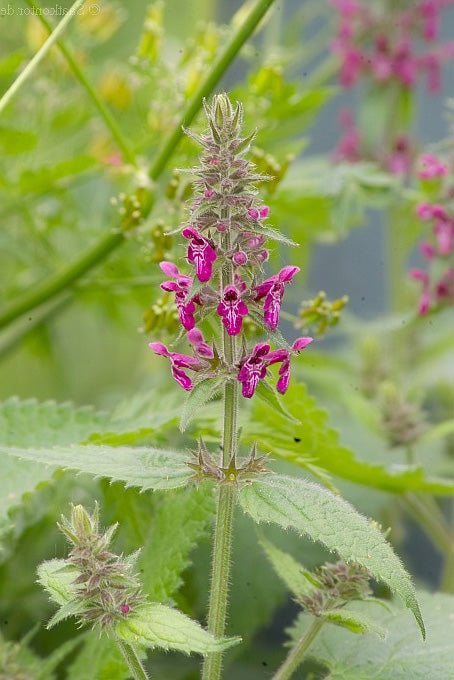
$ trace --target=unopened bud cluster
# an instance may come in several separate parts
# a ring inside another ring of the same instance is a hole
[[[323,335],[329,327],[333,327],[339,323],[342,310],[348,302],[349,298],[345,295],[333,301],[327,300],[325,291],[320,291],[315,299],[303,302],[299,315],[301,319],[297,325],[304,328],[309,328],[316,325],[316,331],[318,335]]]
[[[381,415],[382,428],[387,439],[390,447],[409,446],[416,442],[426,430],[426,426],[425,417],[418,404],[413,403],[403,396],[393,383],[386,381],[380,386],[379,395],[379,404]]]
[[[241,382],[243,397],[252,397],[260,380],[266,377],[268,366],[280,364],[277,390],[282,393],[287,390],[290,376],[290,358],[313,340],[308,337],[298,338],[291,347],[272,350],[268,342],[261,342],[248,349],[244,329],[246,318],[266,334],[274,334],[278,326],[281,303],[285,288],[299,271],[297,266],[284,266],[278,274],[265,278],[263,266],[268,259],[267,238],[272,231],[263,224],[269,214],[269,208],[258,200],[255,184],[269,178],[257,172],[254,164],[244,158],[255,133],[242,137],[243,113],[240,103],[234,108],[225,94],[215,97],[211,106],[204,105],[209,125],[206,134],[186,133],[204,148],[200,165],[191,171],[195,177],[189,222],[182,228],[182,235],[187,242],[186,260],[192,268],[191,275],[183,273],[175,263],[164,261],[160,263],[161,270],[169,278],[160,285],[163,290],[174,294],[179,320],[194,351],[192,356],[169,351],[165,345],[155,342],[149,344],[156,353],[170,359],[173,377],[186,390],[191,390],[199,380],[221,376]],[[223,327],[224,338],[243,336],[241,354],[234,351],[230,358],[223,356],[213,342],[206,342],[201,330],[196,326],[208,316],[215,316]],[[195,373],[195,381],[188,375],[188,371]]]
[[[316,616],[322,616],[326,611],[343,607],[348,601],[365,599],[373,595],[369,583],[370,576],[365,568],[354,563],[346,563],[342,561],[334,563],[326,563],[313,573],[307,574],[307,578],[312,582],[315,587],[314,591],[307,595],[300,595],[298,600],[305,610]]]
[[[70,519],[62,516],[59,528],[73,546],[66,560],[67,564],[76,568],[79,573],[74,582],[77,594],[76,599],[81,605],[78,613],[79,625],[88,624],[102,628],[109,628],[123,618],[144,601],[139,580],[135,572],[135,563],[139,553],[124,557],[109,551],[109,546],[118,525],[110,526],[105,533],[99,533],[99,510],[97,504],[93,515],[89,514],[82,505],[73,506]]]

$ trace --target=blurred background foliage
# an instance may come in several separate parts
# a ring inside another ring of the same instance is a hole
[[[72,402],[114,412],[111,417],[91,411],[76,417],[49,406],[40,423],[60,433],[61,444],[95,435],[115,446],[133,430],[136,443],[190,445],[200,429],[208,442],[217,440],[219,425],[216,403],[182,436],[175,417],[183,403],[164,366],[147,348],[147,338],[168,340],[175,328],[175,310],[158,286],[162,278],[157,262],[184,256],[175,231],[187,217],[186,201],[191,195],[190,176],[178,170],[195,165],[198,151],[185,137],[154,184],[147,177],[152,163],[210,66],[254,3],[216,0],[86,0],[83,13],[71,22],[62,40],[98,97],[98,106],[56,45],[0,118],[0,316],[25,293],[63,271],[108,234],[119,233],[118,245],[77,281],[7,324],[0,331],[0,398],[18,397]],[[421,191],[372,161],[332,164],[331,155],[337,136],[336,114],[347,96],[336,83],[337,63],[327,47],[335,32],[334,10],[327,2],[280,0],[269,13],[216,88],[243,102],[247,131],[258,128],[251,155],[260,170],[275,177],[262,188],[264,201],[271,206],[270,224],[299,243],[299,249],[275,248],[274,264],[292,262],[304,268],[298,283],[289,292],[288,339],[302,327],[318,334],[320,341],[295,370],[330,414],[330,424],[339,427],[341,443],[365,462],[397,469],[408,462],[409,449],[422,469],[453,479],[453,335],[450,310],[424,320],[415,318],[415,289],[404,273],[422,229],[413,212]],[[62,472],[33,479],[32,486],[6,488],[0,573],[1,630],[7,640],[18,640],[33,628],[31,645],[40,658],[16,659],[14,649],[0,646],[0,664],[26,664],[36,676],[94,680],[84,669],[96,661],[96,678],[124,678],[124,670],[89,636],[78,658],[68,641],[69,674],[63,676],[55,650],[75,635],[70,621],[51,633],[32,627],[49,616],[52,608],[34,582],[36,564],[64,550],[53,524],[60,512],[66,512],[68,501],[90,504],[96,496],[102,501],[105,524],[120,520],[119,547],[127,552],[147,543],[146,582],[155,583],[151,567],[167,533],[178,544],[180,527],[172,526],[172,500]],[[262,678],[281,656],[282,627],[291,621],[296,611],[253,538],[252,524],[239,516],[235,550],[239,556],[247,548],[247,561],[234,560],[231,630],[241,629],[250,645],[231,652],[233,678]],[[414,507],[411,522],[384,482],[365,485],[369,467],[355,485],[355,470],[340,475],[326,462],[327,468],[282,447],[280,467],[293,471],[295,463],[342,491],[360,510],[393,527],[391,538],[420,582],[429,587],[442,583],[441,549],[422,533],[432,533]],[[207,596],[210,507],[194,520],[195,500],[179,496],[180,512],[195,521],[178,560],[185,579],[163,585],[164,596],[203,621]],[[48,31],[26,3],[0,1],[0,89],[2,93],[46,39]],[[329,443],[335,457],[340,446],[315,405],[301,399],[295,406],[308,414],[310,449],[320,458]],[[162,655],[154,664],[156,678],[197,678],[198,662]],[[274,541],[311,567],[324,558],[322,550],[306,542],[269,532]],[[427,103],[417,91],[412,101],[412,125],[421,140],[427,141]],[[136,224],[131,195],[141,186],[153,196],[152,211]],[[452,501],[446,499],[431,509],[446,524]],[[388,252],[384,234],[392,223],[395,243]],[[149,528],[148,516],[157,516],[162,525]],[[265,417],[257,406],[251,427]],[[48,657],[50,666],[37,672],[41,657]],[[4,416],[2,438],[8,440],[8,418]],[[440,142],[439,124],[428,141]],[[126,215],[133,225],[122,233]],[[397,274],[393,251],[400,252]],[[115,136],[105,117],[114,119]],[[451,12],[443,30],[453,23]]]

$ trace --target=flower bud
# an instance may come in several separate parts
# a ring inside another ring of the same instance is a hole
[[[94,518],[92,520],[86,510],[82,505],[78,505],[73,507],[71,515],[71,522],[74,528],[76,535],[80,536],[81,538],[90,536],[96,528],[96,519]]]
[[[246,253],[243,251],[238,251],[233,254],[232,259],[235,265],[240,266],[246,264],[248,260]]]

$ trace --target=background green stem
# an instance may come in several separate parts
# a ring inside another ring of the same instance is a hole
[[[251,35],[266,12],[275,0],[258,0],[243,24],[236,32],[188,104],[186,110],[152,165],[150,171],[150,177],[155,181],[164,169],[181,138],[183,133],[182,125],[188,125],[193,119],[201,107],[203,98],[209,95],[239,51],[242,46]],[[13,302],[5,307],[0,313],[0,329],[6,326],[13,320],[56,295],[79,279],[101,262],[125,240],[122,232],[118,231],[104,236],[75,262],[62,271],[46,279],[21,295]],[[147,217],[152,208],[151,204],[143,213],[143,217]]]
[[[150,677],[145,670],[137,653],[133,646],[126,643],[118,638],[115,639],[124,657],[133,676],[134,680],[150,680]]]
[[[0,328],[6,327],[10,323],[25,313],[44,303],[68,288],[101,261],[107,257],[125,238],[122,232],[108,233],[79,259],[61,272],[49,277],[42,282],[20,296],[9,305],[4,308],[0,318]]]
[[[454,565],[454,535],[450,529],[440,509],[432,496],[423,497],[412,493],[408,493],[403,496],[401,501],[404,507],[415,522],[421,527],[445,558],[445,564],[441,587],[444,592],[454,592],[454,575],[452,572]]]
[[[405,265],[407,257],[407,245],[403,242],[402,235],[402,228],[396,208],[391,208],[385,213],[386,225],[385,231],[386,247],[386,261],[387,265],[386,274],[387,295],[388,307],[390,312],[398,312],[402,310],[405,300],[405,274],[406,270]]]
[[[303,636],[290,651],[287,657],[281,666],[275,674],[272,680],[286,680],[292,676],[302,662],[306,653],[325,622],[319,618],[315,618]]]
[[[0,100],[0,113],[4,110],[9,103],[22,86],[31,75],[53,45],[64,31],[71,20],[75,15],[85,0],[76,0],[52,33],[12,84]]]
[[[68,63],[74,74],[88,94],[103,120],[122,152],[125,159],[135,167],[137,167],[137,163],[134,155],[116,122],[103,102],[90,83],[67,47],[61,40],[57,40],[56,44]],[[33,0],[25,0],[30,7],[37,10],[35,15],[47,30],[52,34],[52,26],[47,20],[43,14],[38,3]]]
[[[233,36],[230,42],[213,65],[205,80],[201,84],[193,96],[183,114],[155,160],[150,170],[150,179],[156,179],[161,173],[182,137],[184,133],[184,128],[190,124],[200,109],[203,99],[210,94],[233,60],[243,45],[255,30],[258,24],[275,0],[258,0],[243,24]]]

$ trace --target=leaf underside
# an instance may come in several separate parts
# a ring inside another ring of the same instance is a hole
[[[143,490],[152,489],[170,489],[185,486],[192,474],[190,468],[185,464],[186,454],[158,449],[139,447],[118,447],[87,445],[75,445],[71,446],[59,446],[52,448],[36,448],[24,449],[9,447],[0,447],[0,454],[50,466],[87,473],[102,478],[107,478],[113,481],[122,481],[127,486],[134,486]]]

